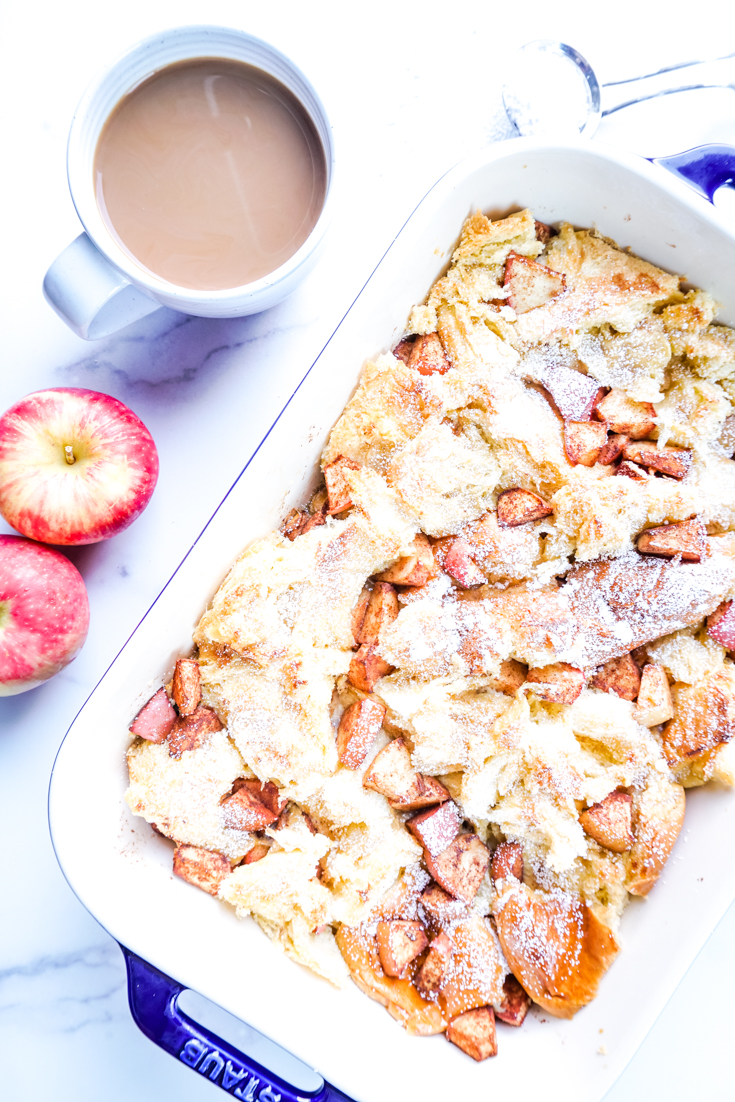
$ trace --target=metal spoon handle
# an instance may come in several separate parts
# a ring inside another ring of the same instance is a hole
[[[601,104],[603,117],[630,105],[676,92],[709,87],[729,87],[735,90],[735,54],[714,60],[688,63],[672,67],[638,78],[604,84],[601,89]]]

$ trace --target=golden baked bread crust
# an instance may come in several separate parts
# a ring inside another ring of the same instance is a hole
[[[503,951],[513,973],[534,1001],[556,1017],[569,1018],[594,998],[602,976],[620,950],[611,931],[594,914],[586,904],[560,891],[545,893],[533,891],[523,884],[514,884],[499,896],[493,909]]]

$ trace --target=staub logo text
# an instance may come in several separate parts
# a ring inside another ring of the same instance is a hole
[[[186,1042],[178,1057],[190,1067],[219,1085],[244,1102],[281,1102],[281,1094],[276,1092],[267,1084],[263,1085],[259,1079],[237,1064],[228,1059],[215,1048],[211,1048],[203,1042],[196,1039],[191,1039]]]

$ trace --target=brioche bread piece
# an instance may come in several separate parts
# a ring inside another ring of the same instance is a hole
[[[239,830],[229,829],[223,821],[221,800],[230,793],[236,780],[247,771],[243,760],[225,731],[217,731],[203,746],[177,758],[171,756],[165,743],[136,742],[130,747],[127,757],[129,780],[126,801],[134,814],[143,816],[166,836],[181,844],[221,853],[233,861],[239,861],[253,845],[252,836]]]
[[[610,929],[601,923],[590,908],[577,897],[559,889],[549,892],[536,891],[518,882],[504,881],[505,888],[493,903],[493,912],[503,953],[513,973],[532,999],[555,1017],[569,1018],[594,998],[601,978],[618,953],[618,944]]]
[[[389,977],[384,973],[380,963],[376,939],[368,937],[357,928],[341,925],[336,934],[337,944],[355,983],[366,995],[382,1004],[394,1018],[402,1024],[410,1035],[427,1035],[443,1032],[447,1024],[438,1003],[424,999],[410,979]]]
[[[537,343],[551,339],[573,339],[578,334],[609,325],[623,333],[628,333],[652,313],[654,307],[667,301],[678,292],[679,277],[668,274],[651,264],[623,251],[595,231],[575,230],[567,224],[562,224],[558,235],[551,240],[547,248],[546,261],[549,267],[566,277],[566,292],[545,306],[520,316],[515,324],[516,338],[526,344]]]
[[[635,842],[624,856],[627,871],[626,888],[632,895],[648,895],[666,863],[683,824],[685,808],[685,795],[682,786],[652,775],[644,790],[633,794],[633,818]]]
[[[321,460],[325,466],[343,455],[360,464],[382,469],[393,452],[415,437],[428,419],[440,415],[442,409],[441,392],[437,387],[436,377],[425,377],[388,354],[366,365],[356,392],[333,429]]]
[[[453,951],[440,992],[439,1001],[447,1021],[468,1010],[500,1001],[503,994],[503,983],[506,972],[489,920],[472,911],[467,917],[453,924],[450,933]]]
[[[729,661],[696,685],[675,684],[672,690],[673,716],[662,731],[662,741],[667,760],[675,776],[687,787],[703,783],[708,771],[710,775],[714,769],[714,751],[735,737],[735,666]],[[700,780],[691,768],[695,764],[705,769]]]

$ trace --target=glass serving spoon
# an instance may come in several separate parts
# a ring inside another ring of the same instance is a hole
[[[563,137],[578,133],[591,138],[602,118],[634,104],[676,92],[704,88],[721,87],[735,89],[735,54],[710,61],[681,63],[640,77],[600,85],[593,69],[582,55],[571,46],[552,40],[535,40],[524,45],[514,56],[512,66],[504,82],[502,93],[506,113],[521,136]]]

